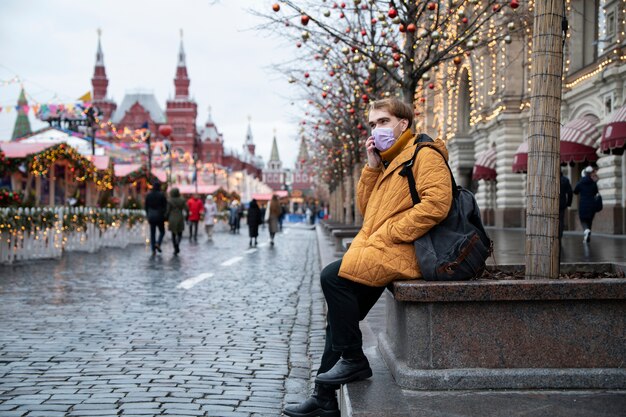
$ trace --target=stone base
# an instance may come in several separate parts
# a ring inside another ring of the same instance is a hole
[[[500,228],[510,228],[525,227],[526,215],[524,208],[500,208],[495,210],[495,227]]]
[[[404,388],[426,390],[509,389],[626,389],[626,332],[624,318],[626,314],[626,279],[579,280],[512,280],[435,283],[420,281],[395,282],[385,294],[387,306],[386,332],[379,336],[379,348],[397,383]]]

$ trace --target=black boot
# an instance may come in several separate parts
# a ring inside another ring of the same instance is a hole
[[[292,417],[340,417],[340,414],[335,393],[336,386],[332,386],[316,384],[313,394],[303,402],[297,405],[285,407],[283,414]]]

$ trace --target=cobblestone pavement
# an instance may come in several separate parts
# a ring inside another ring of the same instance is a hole
[[[0,266],[0,416],[52,417],[61,416],[278,416],[284,403],[297,402],[306,397],[311,379],[312,358],[319,358],[323,345],[323,298],[318,284],[319,258],[314,231],[291,226],[277,236],[274,248],[266,242],[267,230],[261,230],[262,241],[256,249],[248,249],[247,229],[239,235],[216,233],[214,243],[205,242],[202,236],[196,244],[184,239],[180,258],[173,257],[171,246],[164,244],[163,254],[152,258],[147,247],[136,245],[123,249],[105,249],[95,254],[69,253],[59,260],[39,261],[13,266]]]

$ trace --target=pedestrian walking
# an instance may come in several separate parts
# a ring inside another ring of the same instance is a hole
[[[165,228],[164,224],[166,217],[167,203],[167,199],[161,188],[161,184],[158,180],[154,180],[152,184],[152,188],[145,198],[144,206],[150,229],[150,243],[152,255],[155,255],[157,251],[161,253],[161,246],[165,232]],[[159,232],[158,240],[156,237],[156,232],[157,228]]]
[[[452,203],[452,181],[446,162],[448,153],[443,141],[439,139],[429,143],[418,142],[410,129],[414,115],[412,107],[397,99],[385,99],[371,103],[367,114],[372,134],[365,142],[367,160],[357,186],[357,207],[363,215],[363,225],[342,259],[328,264],[321,273],[321,285],[328,308],[325,346],[315,381],[314,394],[301,404],[284,408],[284,414],[291,416],[340,416],[335,391],[339,385],[370,377],[372,371],[362,349],[362,337],[359,325],[389,283],[395,280],[420,278],[421,274],[412,243],[446,218]],[[421,201],[414,205],[407,186],[407,178],[398,174],[415,154],[416,146],[423,146],[411,167]]]
[[[283,223],[287,213],[287,209],[284,204],[281,204],[280,207],[280,214],[278,218],[279,227],[279,231],[282,232],[283,230]]]
[[[207,195],[204,206],[204,226],[208,241],[212,241],[213,231],[215,222],[215,218],[217,214],[217,206],[212,195]]]
[[[573,192],[569,178],[567,177],[561,171],[560,176],[560,188],[559,211],[559,239],[561,239],[563,235],[565,219],[567,208],[571,206],[573,197]]]
[[[279,218],[281,215],[281,206],[276,195],[273,195],[270,201],[268,209],[266,213],[266,217],[268,218],[268,226],[270,237],[270,245],[274,246],[274,239],[275,235],[279,230]]]
[[[266,220],[265,222],[266,216],[266,212],[267,208],[265,204],[263,204],[260,209],[261,213],[261,226],[264,230],[266,222]]]
[[[190,229],[189,239],[197,242],[198,224],[204,211],[204,205],[197,195],[192,195],[187,202],[188,217]]]
[[[180,251],[180,243],[183,235],[187,206],[184,199],[181,196],[178,188],[172,188],[170,192],[170,199],[168,200],[167,211],[168,227],[172,234],[172,238],[174,249],[174,255],[178,255]]]
[[[250,239],[249,246],[257,246],[258,231],[260,223],[262,222],[261,211],[256,200],[257,199],[252,199],[249,205],[247,216],[247,222],[249,231],[249,235]]]
[[[240,227],[239,206],[239,202],[236,200],[232,200],[229,210],[229,217],[230,233],[238,233]]]
[[[593,220],[596,212],[596,196],[598,193],[598,187],[592,176],[594,170],[590,165],[582,171],[583,178],[575,185],[574,194],[579,195],[578,213],[580,222],[583,229],[583,242],[590,243],[591,232]]]

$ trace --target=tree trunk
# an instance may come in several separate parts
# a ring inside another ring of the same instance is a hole
[[[562,47],[563,37],[561,25],[564,9],[563,0],[546,0],[536,2],[533,29],[533,45],[531,78],[532,82],[530,102],[528,173],[527,190],[526,279],[558,278],[559,268],[558,212],[560,180],[559,176],[560,152],[560,110],[561,106],[563,51]]]

